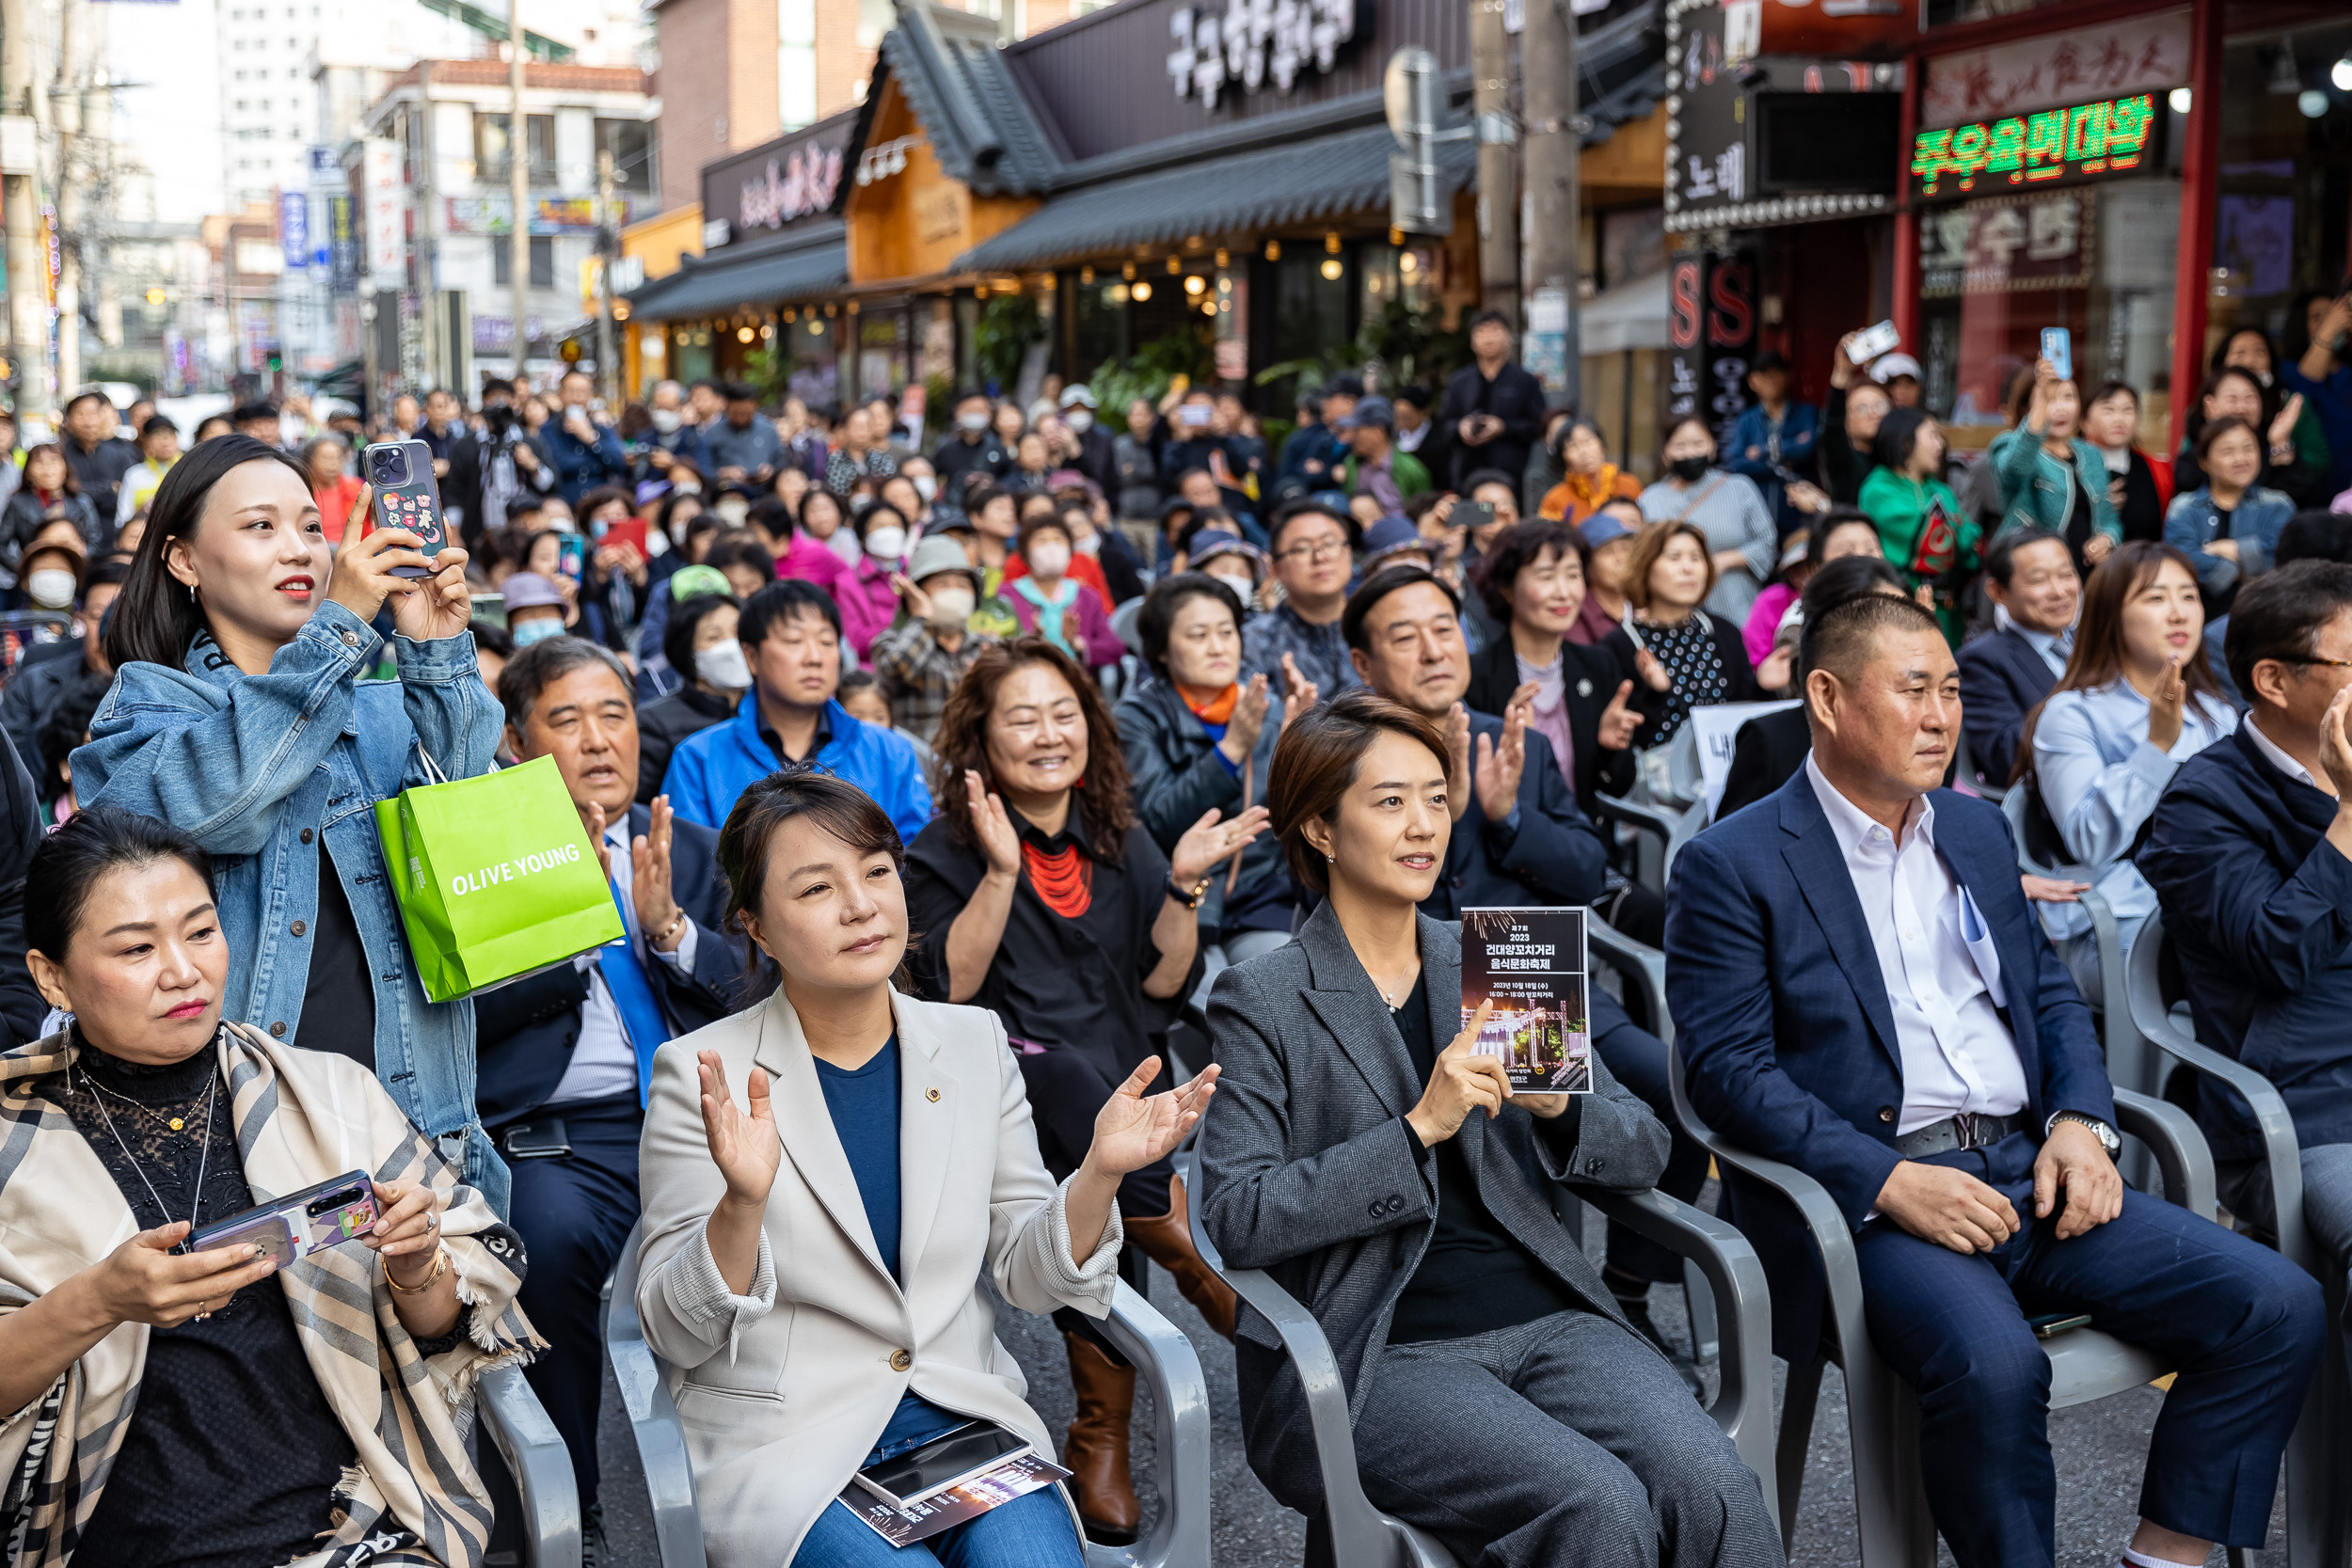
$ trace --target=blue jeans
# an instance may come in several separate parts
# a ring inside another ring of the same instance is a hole
[[[807,1533],[792,1561],[792,1568],[1084,1568],[1084,1556],[1067,1509],[1056,1488],[1045,1487],[907,1547],[893,1547],[837,1500],[828,1505]]]

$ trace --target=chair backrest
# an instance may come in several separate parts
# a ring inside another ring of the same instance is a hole
[[[2007,791],[1998,803],[2016,841],[2021,873],[2057,878],[2070,863],[2070,855],[2056,824],[2030,781],[2025,781]]]
[[[667,1370],[644,1338],[634,1298],[639,1271],[640,1227],[633,1227],[625,1242],[603,1307],[602,1335],[636,1443],[651,1505],[661,1568],[706,1568],[707,1561],[684,1433],[667,1384]]]

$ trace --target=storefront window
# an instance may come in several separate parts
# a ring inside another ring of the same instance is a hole
[[[1079,281],[1080,274],[1066,275],[1059,292],[1071,306],[1068,374],[1074,380],[1087,379],[1102,364],[1124,358],[1130,351],[1125,329],[1126,284],[1114,275],[1109,280]]]
[[[783,326],[792,357],[787,382],[791,394],[814,407],[835,402],[839,393],[838,358],[839,321],[827,322],[818,309],[794,310],[794,318]]]
[[[865,397],[895,391],[906,384],[908,349],[912,335],[908,313],[902,309],[884,311],[867,310],[853,320],[859,346],[857,389]]]
[[[712,378],[716,373],[711,333],[707,325],[690,325],[674,324],[669,329],[671,375],[690,386],[695,380]]]
[[[2347,229],[2352,227],[2352,94],[2335,88],[2331,74],[2352,49],[2352,21],[2335,21],[2289,32],[2231,41],[2225,52],[2214,254],[2210,285],[2206,347],[2210,356],[2238,326],[2257,326],[2268,335],[2276,356],[2292,361],[2309,343],[2305,306],[2316,292],[2337,290],[2346,271]]]
[[[2141,393],[2143,431],[2162,432],[2169,408],[2170,324],[2180,197],[2176,180],[2144,180],[2009,193],[1924,210],[1918,217],[1922,288],[1920,358],[1926,404],[1951,426],[1955,446],[1980,448],[2002,428],[2010,386],[2038,356],[2042,330],[2058,326],[2070,332],[2074,375],[2087,393],[2110,379],[2127,382]]]

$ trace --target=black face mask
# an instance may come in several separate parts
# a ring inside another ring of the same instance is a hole
[[[1695,483],[1704,476],[1712,465],[1711,459],[1704,456],[1694,456],[1676,459],[1668,465],[1670,473],[1677,479],[1686,483]]]

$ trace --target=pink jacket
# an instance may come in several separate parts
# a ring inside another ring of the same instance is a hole
[[[843,618],[845,636],[862,660],[867,654],[874,640],[893,623],[900,601],[889,579],[898,568],[879,562],[868,557],[848,571],[832,590]]]
[[[1111,626],[1101,597],[1088,585],[1065,578],[1076,589],[1076,598],[1062,613],[1062,641],[1068,650],[1090,670],[1115,663],[1126,653],[1125,645]],[[1000,596],[1010,609],[1025,632],[1036,632],[1039,628],[1039,610],[1028,597],[1009,584]]]
[[[836,583],[850,568],[821,542],[796,531],[777,563],[777,577],[808,580],[840,599]]]

